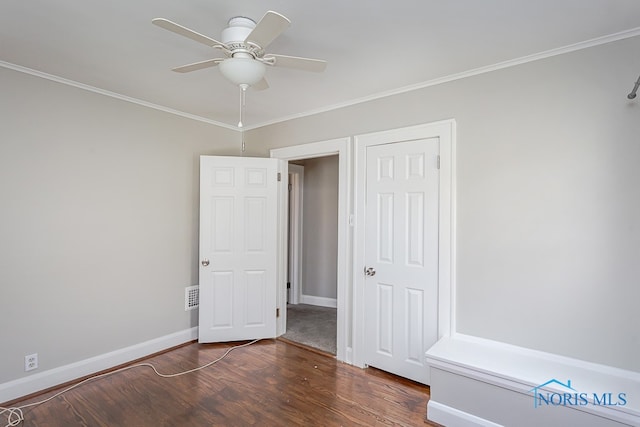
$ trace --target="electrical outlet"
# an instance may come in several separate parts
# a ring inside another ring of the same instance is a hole
[[[25,356],[25,371],[29,371],[34,370],[38,368],[38,355],[39,354],[36,353]]]

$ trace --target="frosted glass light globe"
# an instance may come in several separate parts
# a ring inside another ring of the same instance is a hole
[[[233,57],[223,60],[218,66],[223,76],[236,85],[254,85],[263,79],[266,71],[266,66],[260,61],[250,58],[243,58]]]

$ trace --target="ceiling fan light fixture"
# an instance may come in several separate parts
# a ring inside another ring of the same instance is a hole
[[[266,65],[317,72],[323,71],[326,65],[326,61],[308,58],[271,54],[265,57],[265,48],[269,45],[284,31],[288,28],[292,21],[277,12],[269,11],[257,23],[250,18],[239,16],[231,18],[228,22],[228,27],[222,31],[222,41],[218,41],[188,28],[163,18],[156,18],[152,20],[153,24],[177,34],[191,39],[210,47],[222,50],[226,58],[215,58],[174,68],[173,71],[183,73],[218,66],[222,75],[240,89],[240,119],[238,123],[238,128],[243,128],[243,121],[246,91],[251,85],[256,90],[263,90],[270,87],[264,77],[266,73]]]
[[[252,58],[243,58],[233,57],[223,60],[218,66],[223,76],[236,85],[246,85],[251,86],[259,82],[263,79],[266,72],[266,67],[262,62]]]

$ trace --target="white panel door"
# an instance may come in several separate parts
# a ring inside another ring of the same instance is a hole
[[[423,383],[429,383],[429,370],[425,361],[425,351],[438,340],[438,207],[439,173],[438,168],[439,138],[421,140],[369,146],[366,150],[365,267],[364,311],[365,364]]]
[[[217,342],[276,337],[276,320],[278,265],[278,178],[279,164],[278,159],[205,156],[200,157],[200,201],[199,342]]]

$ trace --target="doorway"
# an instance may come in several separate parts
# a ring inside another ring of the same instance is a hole
[[[282,338],[309,346],[331,354],[336,354],[337,300],[338,195],[339,191],[338,171],[339,161],[337,154],[307,159],[289,161],[289,268],[287,318],[287,332]]]
[[[340,139],[294,146],[271,150],[271,157],[290,161],[295,160],[312,159],[334,155],[338,156],[338,180],[339,184],[338,193],[337,220],[337,248],[333,255],[336,259],[336,359],[352,364],[351,333],[351,317],[347,315],[347,309],[351,304],[351,294],[350,279],[352,272],[352,257],[350,249],[351,233],[349,222],[351,206],[350,202],[351,174],[351,154],[349,137]],[[287,313],[282,316],[279,332],[283,333],[285,329]],[[286,285],[282,283],[282,288],[279,292],[286,296]]]

